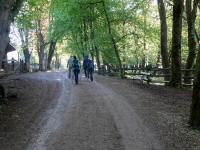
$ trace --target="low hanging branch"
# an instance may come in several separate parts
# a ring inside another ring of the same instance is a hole
[[[132,36],[131,35],[138,37],[136,38],[140,38],[139,35],[134,32],[129,32],[131,33],[128,33],[119,38],[116,42],[117,44],[119,42],[128,36]]]
[[[78,2],[78,4],[83,5],[93,5],[103,3],[105,1],[98,1],[96,2],[90,2],[84,3]]]

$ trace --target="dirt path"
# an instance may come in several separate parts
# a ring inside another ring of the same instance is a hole
[[[20,76],[9,81],[15,86],[22,86],[19,90],[19,101],[9,102],[8,106],[1,111],[0,125],[0,149],[5,150],[56,150],[54,149],[63,150],[150,150],[181,149],[196,149],[200,147],[194,143],[198,142],[199,132],[191,132],[193,141],[185,143],[183,140],[183,145],[178,144],[174,141],[173,136],[185,136],[185,139],[190,138],[190,134],[178,133],[173,133],[167,125],[162,119],[163,115],[159,115],[163,110],[168,109],[169,105],[165,105],[159,104],[162,110],[157,109],[153,110],[153,106],[157,105],[152,99],[163,98],[165,100],[165,95],[159,94],[159,96],[148,90],[135,86],[130,88],[129,84],[123,81],[97,76],[94,82],[88,81],[82,77],[79,86],[74,85],[70,80],[66,78],[66,72],[54,72],[50,73],[39,73]],[[167,129],[162,128],[164,123]],[[165,133],[169,130],[170,133]],[[153,105],[149,102],[153,102]],[[150,109],[144,109],[148,107]]]

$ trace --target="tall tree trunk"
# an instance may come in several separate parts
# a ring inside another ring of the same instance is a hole
[[[95,47],[96,57],[96,61],[98,70],[98,74],[102,73],[101,72],[100,60],[100,56],[98,47],[96,45]]]
[[[146,8],[144,8],[143,15],[144,15],[143,22],[143,33],[144,31],[143,36],[144,34],[143,39],[143,45],[142,60],[142,68],[144,69],[147,63],[146,54],[147,49],[146,42],[146,35],[147,21],[147,12]]]
[[[6,21],[0,20],[0,69],[2,66],[2,62],[6,53],[5,50],[9,42],[9,34],[10,22]]]
[[[94,63],[94,52],[92,51],[90,51],[91,58]]]
[[[198,50],[196,62],[195,72],[195,76],[193,84],[193,89],[192,102],[190,112],[190,124],[194,130],[195,129],[197,128],[200,129],[200,43],[198,46]],[[193,5],[193,11],[197,11],[194,9],[196,9],[195,7],[200,1],[200,0],[194,0]],[[199,41],[199,37],[195,29],[195,33],[198,41]]]
[[[55,58],[56,58],[55,63],[55,68],[59,70],[60,64],[60,60],[59,55],[56,51]]]
[[[83,53],[84,56],[83,57],[86,55],[84,44],[84,36],[83,27],[83,23],[81,23],[80,26],[79,30],[81,31],[79,33],[75,33],[73,34],[77,34],[77,43],[79,43],[78,41],[78,37],[79,37],[80,43],[80,48],[82,49],[80,49]]]
[[[31,70],[30,69],[30,64],[31,52],[29,50],[29,39],[28,41],[29,36],[27,35],[29,35],[29,31],[27,30],[28,31],[24,31],[26,32],[25,35],[25,47],[23,47],[23,50],[25,61],[27,71]]]
[[[197,7],[198,7],[199,0],[194,0],[193,5],[193,10],[192,7],[192,0],[186,0],[186,12],[187,16],[188,32],[188,46],[189,50],[188,57],[186,63],[185,69],[192,69],[194,64],[196,53],[196,48],[195,31],[195,23],[197,11]],[[184,83],[191,84],[191,81],[190,76],[192,76],[192,71],[186,71],[184,75],[185,79],[184,77]],[[188,77],[190,78],[187,78]]]
[[[93,50],[96,56],[96,61],[98,70],[98,74],[100,74],[101,70],[100,72],[100,61],[99,50],[96,44],[95,39],[95,31],[93,21],[91,18],[90,22],[89,26],[90,24],[90,30],[91,34],[90,37],[92,46],[92,50]],[[90,11],[92,12],[91,17],[92,19],[93,17],[94,11],[94,7],[90,7]]]
[[[126,62],[126,43],[124,40],[122,47],[122,64],[125,64]],[[126,31],[126,25],[125,27],[126,23],[126,20],[124,20],[122,24],[122,32],[124,36]],[[124,68],[124,67],[123,66],[123,68]]]
[[[29,51],[28,47],[24,48],[23,51],[25,60],[26,68],[29,73],[30,70],[30,61],[31,53]]]
[[[43,71],[44,67],[43,61],[44,59],[44,48],[40,46],[38,51],[39,63],[39,70],[42,71]]]
[[[84,47],[86,52],[89,52],[88,44],[88,40],[87,29],[87,24],[85,19],[83,19],[83,26],[84,40]]]
[[[44,39],[44,35],[42,34],[41,27],[41,21],[39,20],[36,21],[37,26],[36,28],[37,42],[38,42],[37,47],[38,54],[39,60],[39,69],[40,71],[44,71],[44,60],[43,62],[44,58],[45,54],[44,55],[46,45],[48,44],[46,43],[45,43]]]
[[[200,47],[199,45],[199,49],[198,51],[196,63],[195,76],[193,84],[193,90],[192,101],[190,113],[190,124],[192,127],[192,128],[196,129],[196,128],[200,129]]]
[[[2,66],[2,62],[6,53],[5,54],[5,50],[9,42],[9,39],[10,25],[14,18],[17,14],[22,4],[23,0],[1,0],[0,3],[0,69]]]
[[[160,50],[157,55],[156,67],[158,68],[160,64],[160,56],[161,58]]]
[[[123,78],[124,78],[124,74],[122,65],[120,57],[118,48],[117,47],[116,42],[113,36],[110,22],[110,18],[109,17],[105,6],[105,2],[103,0],[102,2],[104,11],[107,23],[109,35],[112,43],[113,48],[115,52],[119,67],[120,71],[120,77]]]
[[[172,52],[171,50],[172,60],[171,67],[172,71],[171,76],[170,85],[174,87],[180,87],[182,83],[181,63],[181,44],[182,26],[182,18],[184,6],[184,0],[174,0],[173,13],[173,21],[172,38]]]
[[[161,30],[160,41],[161,48],[160,52],[161,50],[162,64],[163,68],[169,68],[169,59],[168,46],[168,42],[167,25],[167,21],[166,14],[165,5],[163,1],[164,0],[157,0],[159,13],[160,19],[160,26]],[[165,81],[169,81],[169,77],[165,77]],[[165,71],[165,74],[169,74],[169,71]]]
[[[51,68],[51,62],[55,51],[56,45],[56,41],[53,41],[53,39],[50,43],[49,51],[48,56],[47,69],[50,70]]]
[[[26,64],[26,68],[28,72],[30,69],[30,62],[31,52],[29,50],[29,39],[28,41],[29,35],[29,30],[27,29],[19,29],[20,36],[21,40],[22,46],[24,57],[25,62]]]

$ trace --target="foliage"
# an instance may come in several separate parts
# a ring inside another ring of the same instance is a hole
[[[35,32],[35,21],[39,19],[43,21],[42,26],[42,31],[45,36],[45,41],[48,43],[51,39],[58,40],[59,44],[64,46],[58,46],[67,52],[76,55],[82,58],[84,54],[95,55],[94,50],[94,45],[100,50],[101,64],[104,61],[112,65],[117,65],[117,61],[110,37],[108,30],[105,13],[101,2],[104,1],[110,19],[112,34],[117,43],[118,50],[123,64],[142,64],[144,59],[146,64],[150,63],[156,65],[160,49],[160,32],[159,17],[156,3],[148,0],[104,0],[100,1],[96,0],[39,0],[41,1],[33,0],[27,0],[24,5],[19,14],[16,21],[19,28],[26,28],[30,29],[30,32]],[[173,2],[168,0],[165,1],[167,14],[168,32],[168,40],[169,50],[171,50],[172,10]],[[185,20],[183,24],[182,57],[182,63],[185,64],[188,55],[187,36],[187,24]],[[197,17],[197,22],[199,22],[199,17]],[[197,30],[199,30],[199,26],[197,24]],[[32,40],[34,42],[34,35]]]

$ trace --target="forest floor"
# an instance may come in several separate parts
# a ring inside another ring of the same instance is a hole
[[[191,91],[151,85],[139,84],[133,81],[122,80],[115,78],[95,75],[95,81],[91,82],[82,77],[79,85],[75,85],[74,82],[67,78],[67,72],[40,72],[36,73],[11,76],[3,79],[0,83],[7,87],[7,93],[11,93],[16,96],[10,96],[6,105],[0,105],[0,149],[3,150],[200,150],[200,132],[196,130],[191,130],[188,124],[190,102],[191,100]]]

